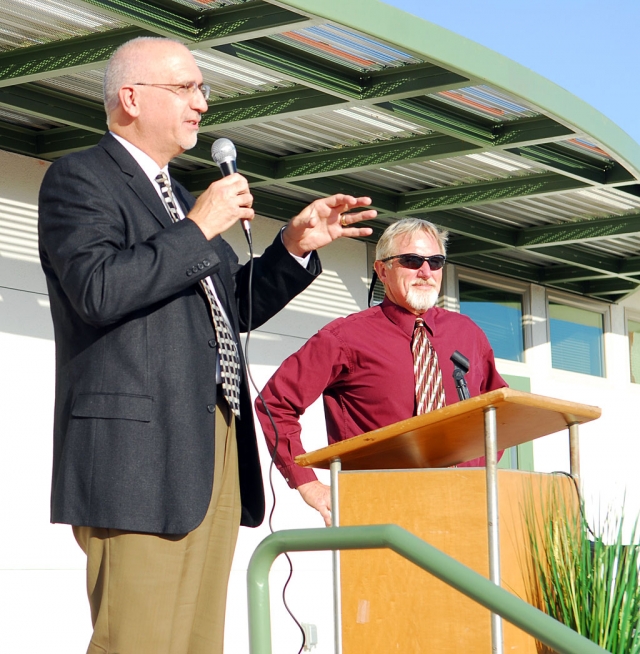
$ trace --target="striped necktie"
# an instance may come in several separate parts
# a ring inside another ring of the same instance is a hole
[[[426,326],[422,318],[416,318],[412,341],[412,349],[414,361],[414,368],[416,403],[416,415],[420,415],[445,406],[445,399],[441,373],[436,352],[428,339]]]
[[[236,342],[219,305],[209,280],[209,277],[200,281],[202,287],[208,300],[219,347],[220,368],[223,394],[235,416],[240,418],[240,361]],[[176,222],[180,220],[180,216],[173,195],[168,177],[162,170],[155,179],[159,186],[167,209],[173,221]]]

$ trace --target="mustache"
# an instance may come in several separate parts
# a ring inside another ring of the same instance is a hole
[[[436,284],[431,282],[428,280],[415,280],[409,285],[412,287],[423,286],[427,286],[431,288],[436,288]]]

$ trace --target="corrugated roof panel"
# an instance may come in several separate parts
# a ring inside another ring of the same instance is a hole
[[[547,195],[535,196],[514,200],[508,200],[498,203],[490,203],[475,207],[469,207],[464,209],[472,214],[513,226],[520,227],[562,223],[591,218],[618,216],[638,212],[640,208],[640,199],[616,189],[604,188],[588,188]]]
[[[523,102],[504,92],[485,85],[444,91],[427,96],[457,107],[479,116],[493,118],[500,123],[528,117],[534,117],[540,115],[538,111],[526,106]]]
[[[623,257],[636,256],[640,254],[640,237],[629,235],[623,236],[599,239],[595,241],[586,242],[580,245],[586,248],[607,254],[616,255]]]
[[[360,107],[327,111],[316,115],[299,116],[277,121],[267,121],[256,125],[240,126],[216,132],[215,136],[224,136],[233,140],[238,144],[261,149],[272,154],[283,155],[315,151],[385,141],[417,134],[423,135],[431,133],[429,129],[396,117]]]
[[[306,203],[311,203],[321,195],[321,193],[316,194],[290,186],[264,186],[259,188],[261,192],[265,192],[273,196],[277,201],[277,197],[280,196],[291,199],[299,200]],[[288,218],[287,216],[283,216],[283,218]]]
[[[283,33],[270,38],[304,51],[353,69],[365,71],[378,70],[410,64],[423,63],[423,61],[407,53],[337,25],[326,24]]]
[[[294,83],[282,79],[276,74],[265,69],[259,70],[243,63],[239,60],[221,56],[211,51],[194,50],[192,53],[203,75],[204,81],[212,87],[211,99],[232,97],[262,91],[294,86]]]
[[[92,100],[103,101],[103,84],[104,72],[101,70],[90,70],[68,75],[42,80],[36,84],[38,85],[69,93],[76,96]]]
[[[250,0],[171,0],[176,4],[182,5],[203,11],[210,9],[217,9],[225,6],[242,4]]]
[[[80,6],[76,3],[59,0],[2,0],[0,7],[0,51],[4,51],[56,41],[72,37],[84,36],[109,30],[126,27],[126,23],[95,10]]]
[[[613,161],[613,157],[606,152],[596,144],[589,141],[583,138],[575,138],[566,140],[559,144],[560,145],[571,150],[587,153],[602,161]]]
[[[525,176],[529,174],[542,172],[546,170],[542,165],[505,152],[486,152],[418,163],[403,164],[398,166],[387,166],[383,168],[349,174],[356,180],[374,184],[393,191],[406,192],[432,187],[441,187]]]
[[[40,130],[60,127],[64,127],[65,125],[50,120],[46,120],[31,116],[5,109],[0,108],[0,120],[17,125],[24,126]]]

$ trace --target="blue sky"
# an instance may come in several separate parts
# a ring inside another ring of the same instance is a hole
[[[529,68],[563,87],[590,104],[616,123],[640,143],[640,20],[640,0],[536,0],[447,0],[436,2],[429,0],[383,0],[388,3],[475,41]]]

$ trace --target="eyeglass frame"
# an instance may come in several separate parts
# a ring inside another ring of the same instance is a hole
[[[132,85],[143,86],[148,86],[160,88],[167,90],[179,95],[181,89],[187,91],[192,95],[194,95],[196,90],[199,91],[207,102],[211,93],[211,86],[204,83],[198,84],[194,81],[193,81],[182,84],[154,83],[135,83]],[[166,87],[174,87],[179,90],[175,90]]]
[[[425,256],[414,253],[405,253],[403,254],[394,255],[380,260],[381,262],[385,263],[394,259],[398,259],[400,265],[404,268],[412,270],[418,270],[427,262],[431,271],[441,270],[446,263],[446,256],[441,254]],[[420,265],[416,267],[406,265],[400,260],[405,257],[414,257],[420,260]]]

